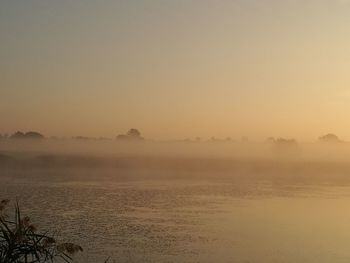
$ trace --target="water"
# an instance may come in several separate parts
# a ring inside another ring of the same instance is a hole
[[[22,208],[42,230],[52,230],[63,240],[67,239],[83,246],[84,252],[76,258],[78,262],[102,262],[109,256],[117,262],[246,262],[280,262],[337,263],[350,262],[350,189],[347,183],[329,180],[311,183],[304,180],[289,180],[281,178],[273,181],[269,176],[244,180],[233,175],[203,176],[190,172],[175,176],[169,171],[102,170],[60,169],[56,170],[39,169],[35,171],[2,171],[0,178],[0,198],[19,199]]]

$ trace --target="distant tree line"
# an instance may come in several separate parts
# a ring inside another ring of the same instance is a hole
[[[291,145],[289,146],[298,144],[296,143],[298,142],[294,139],[279,138],[275,139],[274,137],[270,137],[266,139],[267,144],[268,143],[278,145],[286,145],[284,146]],[[330,133],[327,134],[322,136],[321,135],[318,139],[318,142],[323,143],[340,143],[344,141],[340,140],[338,136],[334,134]]]
[[[32,131],[24,132],[18,131],[11,135],[5,134],[0,134],[0,139],[43,139],[45,138],[42,134],[38,132]]]
[[[34,131],[22,132],[23,131],[18,131],[11,135],[6,134],[0,134],[0,139],[33,139],[37,140],[44,139],[44,135],[38,132]],[[145,140],[140,131],[135,128],[130,128],[125,134],[121,134],[117,135],[115,139],[118,141],[143,141]],[[266,143],[283,146],[290,146],[297,145],[297,141],[295,139],[279,138],[270,137],[266,139]],[[330,133],[319,137],[317,142],[324,143],[342,143],[343,141],[337,135]],[[223,139],[219,139],[212,137],[206,142],[216,143],[220,143],[237,142],[229,137]],[[90,140],[107,141],[112,139],[101,137],[98,138],[82,136],[77,136],[72,139],[83,140]],[[193,140],[189,139],[179,140],[176,142],[193,142],[198,143],[202,142],[201,137],[197,137]],[[249,141],[247,137],[243,136],[240,141],[245,143]],[[53,139],[58,139],[55,137],[50,137]]]

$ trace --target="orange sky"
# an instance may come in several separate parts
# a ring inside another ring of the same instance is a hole
[[[13,132],[17,130],[38,130],[46,135],[69,136],[81,135],[114,137],[132,127],[140,129],[145,137],[159,139],[185,138],[198,136],[205,138],[213,136],[239,138],[244,135],[259,139],[271,136],[293,137],[302,140],[313,140],[326,132],[334,132],[344,139],[350,139],[350,128],[348,124],[350,106],[350,1],[338,0],[260,0],[212,1],[208,0],[150,1],[70,1],[36,0],[30,1],[6,0],[0,2],[0,96],[1,132]]]

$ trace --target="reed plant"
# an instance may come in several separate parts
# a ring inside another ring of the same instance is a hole
[[[0,203],[0,263],[34,263],[63,261],[69,263],[73,261],[72,255],[84,250],[80,246],[73,243],[59,243],[53,236],[48,233],[39,233],[28,216],[22,216],[18,203],[15,204],[15,212],[11,220],[5,212],[5,208],[9,205],[9,200],[2,200]]]

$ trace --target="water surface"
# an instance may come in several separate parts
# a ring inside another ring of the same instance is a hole
[[[29,214],[41,229],[55,231],[59,237],[78,243],[84,247],[84,253],[77,257],[78,262],[102,262],[109,256],[119,262],[286,262],[332,263],[350,262],[350,187],[343,182],[328,180],[312,183],[301,180],[273,180],[268,176],[243,180],[234,175],[199,176],[190,172],[177,176],[167,176],[171,171],[151,171],[143,172],[128,170],[118,170],[40,169],[36,171],[2,171],[0,178],[0,194],[2,198],[18,199],[25,213]]]

